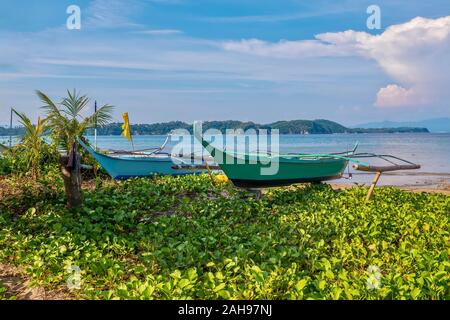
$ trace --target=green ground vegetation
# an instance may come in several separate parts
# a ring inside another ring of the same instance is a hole
[[[162,177],[117,182],[99,176],[83,187],[84,207],[77,209],[67,209],[60,176],[56,168],[39,181],[27,183],[13,175],[1,178],[0,221],[0,262],[21,267],[36,285],[52,288],[64,288],[73,275],[71,265],[80,269],[81,288],[70,291],[73,297],[91,299],[450,299],[450,197],[446,195],[405,192],[395,188],[379,188],[370,204],[362,202],[368,189],[360,187],[337,191],[326,185],[299,186],[271,189],[259,200],[227,183],[212,184],[208,176]]]

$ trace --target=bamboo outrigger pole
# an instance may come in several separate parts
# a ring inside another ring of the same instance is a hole
[[[12,145],[12,125],[13,113],[13,109],[11,106],[10,113],[10,129],[9,142],[9,146],[11,149]]]
[[[379,179],[380,178],[382,173],[380,172],[376,172],[375,176],[370,187],[365,200],[366,202],[370,201],[370,199],[377,184]]]
[[[96,152],[97,150],[97,119],[95,119],[94,136],[94,146]],[[97,101],[95,101],[94,108],[95,114],[97,111]]]
[[[354,169],[356,170],[368,172],[374,172],[375,176],[370,187],[366,197],[366,202],[369,201],[380,178],[382,173],[385,172],[401,170],[409,170],[420,169],[420,165],[404,161],[408,164],[403,165],[397,164],[386,166],[367,166],[359,164],[353,165]]]
[[[211,170],[207,161],[206,159],[205,161],[205,165],[207,169],[209,177],[210,177],[211,181],[214,186],[216,185],[216,183],[212,174]]]

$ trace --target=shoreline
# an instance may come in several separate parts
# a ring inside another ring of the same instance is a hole
[[[426,193],[437,193],[446,195],[450,195],[450,185],[449,185],[442,187],[432,187],[414,186],[406,185],[402,186],[394,185],[380,185],[382,186],[377,186],[376,189],[388,187],[392,187],[397,188],[403,191],[405,191],[419,193],[425,192]],[[327,183],[335,190],[341,190],[350,189],[356,187],[356,185],[343,184],[335,183]]]
[[[376,189],[380,188],[391,187],[397,188],[404,191],[415,192],[419,193],[423,192],[428,193],[438,193],[446,195],[450,195],[450,183],[442,183],[428,182],[426,183],[418,184],[412,185],[414,184],[396,184],[398,185],[390,184],[383,184],[377,185]],[[367,187],[370,185],[366,183],[347,183],[331,182],[327,182],[333,189],[338,190],[343,190],[363,186]]]
[[[417,172],[411,171],[399,171],[397,172],[387,172],[383,173],[377,185],[377,188],[386,187],[395,187],[405,191],[420,192],[424,192],[450,194],[450,173],[446,172],[431,172],[421,171]],[[369,187],[371,184],[375,173],[357,172],[352,172],[352,178],[340,178],[342,179],[328,182],[332,187],[338,189],[346,189],[355,186],[364,186]]]

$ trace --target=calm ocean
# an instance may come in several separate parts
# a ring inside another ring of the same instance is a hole
[[[390,134],[385,133],[381,134],[342,134],[320,135],[280,135],[280,153],[326,153],[350,150],[355,143],[359,142],[358,152],[367,152],[381,154],[391,154],[412,161],[421,165],[421,169],[393,175],[383,175],[380,184],[405,185],[433,185],[450,183],[450,133],[408,133]],[[106,149],[132,149],[129,141],[120,136],[98,136],[98,147]],[[164,142],[166,136],[134,136],[134,144],[136,149],[141,149],[159,146]],[[366,183],[370,180],[372,175],[362,174],[356,174],[352,168],[350,172],[354,173],[352,180],[341,179],[337,181],[344,183],[361,182]],[[165,151],[170,151],[177,141],[169,141]],[[0,142],[7,144],[9,138],[0,136]],[[93,136],[88,136],[89,140],[93,143]]]

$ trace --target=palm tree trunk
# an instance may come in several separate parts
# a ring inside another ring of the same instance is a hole
[[[67,166],[68,156],[61,156],[61,161],[60,166],[64,184],[67,201],[67,208],[78,208],[82,206],[81,180],[80,166],[80,162],[78,157],[76,157],[76,164],[73,166]]]

